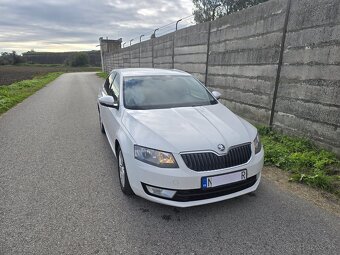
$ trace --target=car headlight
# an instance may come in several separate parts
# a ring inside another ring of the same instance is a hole
[[[146,163],[163,168],[178,168],[177,162],[172,154],[172,153],[161,151],[156,150],[136,145],[134,147],[134,154],[135,158]]]
[[[257,134],[253,142],[255,147],[255,154],[259,153],[261,150],[262,146],[261,144],[259,135]]]

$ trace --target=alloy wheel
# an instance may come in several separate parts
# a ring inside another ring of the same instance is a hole
[[[121,184],[124,189],[125,186],[125,176],[126,172],[123,156],[121,151],[119,151],[119,176]]]

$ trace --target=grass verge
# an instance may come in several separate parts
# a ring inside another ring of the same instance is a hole
[[[109,75],[105,72],[97,72],[96,74],[98,77],[106,79],[108,76]]]
[[[0,115],[8,110],[35,92],[43,87],[47,84],[54,80],[62,74],[62,72],[54,72],[50,73],[40,76],[34,77],[33,79],[16,82],[7,86],[0,86]]]
[[[291,176],[290,180],[307,184],[307,185],[327,191],[334,194],[340,199],[340,162],[334,153],[319,148],[311,142],[306,139],[284,135],[264,127],[259,127],[259,131],[263,145],[265,149],[265,165],[273,165],[289,172]]]

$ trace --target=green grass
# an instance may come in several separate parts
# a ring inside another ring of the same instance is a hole
[[[97,74],[96,72],[97,76],[105,79],[109,76],[108,75],[106,72],[97,72]]]
[[[264,127],[260,127],[259,132],[261,137],[261,141],[264,146],[265,152],[265,165],[274,165],[291,173],[291,181],[301,182],[311,186],[317,188],[333,193],[340,198],[340,162],[335,154],[318,147],[306,139],[284,135]]]
[[[62,72],[55,72],[49,73],[44,75],[35,77],[30,80],[24,80],[11,84],[7,86],[0,86],[0,115],[22,101],[26,98],[52,81],[62,74]]]

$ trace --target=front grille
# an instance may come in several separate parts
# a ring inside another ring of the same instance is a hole
[[[214,153],[210,152],[200,153],[187,153],[181,155],[187,167],[195,171],[205,171],[221,169],[227,168],[243,164],[248,162],[251,156],[251,144],[249,143],[233,147],[229,150],[227,154],[219,156]]]

